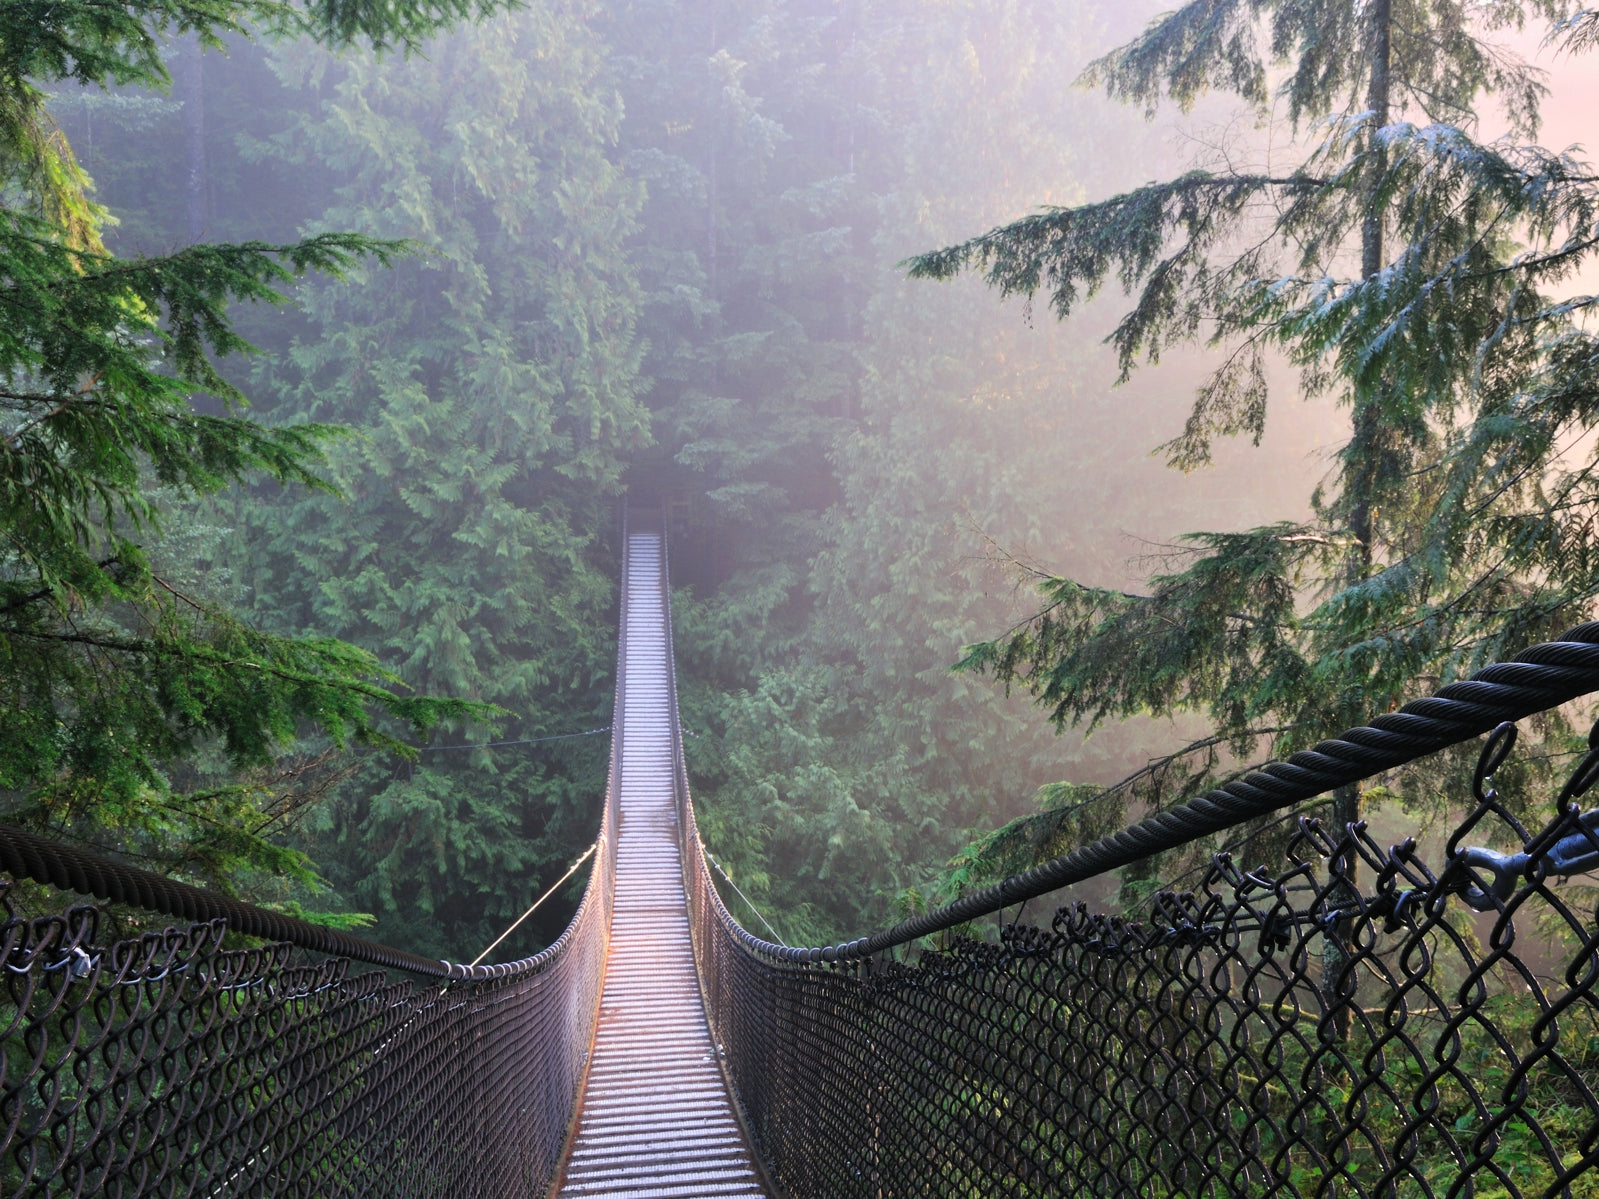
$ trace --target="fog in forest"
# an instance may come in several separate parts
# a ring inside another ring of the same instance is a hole
[[[1076,205],[1220,161],[1270,162],[1292,150],[1224,96],[1155,116],[1072,83],[1092,59],[1133,37],[1161,7],[1148,3],[534,0],[519,10],[385,56],[238,38],[222,51],[175,43],[172,93],[59,88],[51,109],[117,222],[106,242],[118,254],[162,253],[194,241],[290,240],[311,231],[346,230],[413,243],[394,263],[298,284],[295,306],[240,308],[240,329],[261,352],[227,362],[260,420],[349,425],[327,467],[343,498],[261,483],[184,510],[152,552],[204,593],[272,631],[338,637],[371,651],[411,689],[498,704],[505,716],[442,726],[414,764],[367,752],[322,761],[315,737],[295,748],[307,770],[280,836],[316,864],[323,886],[250,875],[255,898],[375,917],[374,938],[437,956],[488,941],[593,838],[600,810],[613,666],[619,504],[664,505],[670,529],[683,718],[702,829],[715,856],[791,944],[824,944],[953,894],[948,862],[984,833],[1036,810],[1047,784],[1108,785],[1204,731],[1203,718],[1137,719],[1059,733],[1025,691],[953,667],[968,644],[998,637],[1041,606],[1032,571],[1135,592],[1173,565],[1183,533],[1236,531],[1305,518],[1349,433],[1349,413],[1327,397],[1299,400],[1296,374],[1277,361],[1264,436],[1220,438],[1209,467],[1175,471],[1159,448],[1181,433],[1211,351],[1177,346],[1121,384],[1107,337],[1129,302],[1116,283],[1071,320],[995,292],[971,273],[949,283],[907,279],[904,261],[1050,205]],[[1582,61],[1550,57],[1543,145],[1589,141],[1599,86]],[[580,878],[506,950],[525,953],[555,936],[581,889]]]

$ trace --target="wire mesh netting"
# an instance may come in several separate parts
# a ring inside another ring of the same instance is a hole
[[[288,945],[225,951],[221,921],[100,945],[97,908],[81,907],[48,919],[10,919],[4,923],[3,1092],[0,1102],[6,1145],[0,1176],[6,1195],[183,1196],[490,1195],[539,1194],[557,1165],[587,1048],[604,946],[598,902],[545,963],[498,980],[465,984],[392,981],[381,971],[354,972],[344,958],[308,962]]]
[[[1491,737],[1478,768],[1475,808],[1431,858],[1410,841],[1383,849],[1360,824],[1336,834],[1304,819],[1278,867],[1247,869],[1220,855],[1196,891],[1159,893],[1140,922],[1066,906],[1045,927],[1011,924],[997,944],[956,939],[901,963],[880,951],[1125,863],[1415,757],[1599,687],[1599,625],[1587,625],[1301,754],[946,907],[846,945],[806,950],[761,942],[730,917],[707,871],[677,737],[676,798],[692,934],[716,1046],[775,1191],[789,1199],[1028,1196],[1599,1197],[1599,925],[1571,877],[1599,868],[1599,811],[1582,813],[1574,801],[1599,778],[1599,747],[1585,758],[1545,828],[1529,831],[1492,792],[1489,779],[1515,741],[1508,723]],[[594,873],[576,918],[550,950],[504,967],[466,967],[426,961],[12,831],[0,831],[0,858],[14,875],[183,916],[191,923],[139,938],[103,941],[100,908],[0,921],[0,1191],[12,1196],[539,1196],[559,1170],[598,1009],[612,909],[621,735],[616,736]],[[230,949],[227,930],[295,941]],[[354,967],[351,958],[412,972],[410,980]]]
[[[0,926],[0,1196],[199,1197],[502,1197],[544,1195],[560,1166],[582,1085],[599,1007],[614,900],[622,733],[615,732],[590,879],[576,913],[556,943],[528,959],[492,966],[452,965],[337,933],[13,830],[0,830],[0,856],[12,874],[158,911],[217,917],[131,939],[102,940],[102,909],[85,905],[43,919],[17,916],[9,900],[12,883],[0,881],[6,917]],[[624,588],[613,729],[617,729],[626,671],[626,594]],[[229,930],[297,938],[244,949],[228,948]],[[388,968],[364,970],[353,958]]]
[[[102,909],[84,905],[44,919],[14,915],[4,882],[7,916],[0,928],[0,1193],[9,1196],[207,1197],[503,1196],[544,1194],[559,1165],[586,1066],[603,978],[614,892],[617,736],[595,862],[579,909],[558,941],[532,958],[489,968],[430,964],[438,978],[403,977],[282,942],[246,949],[227,949],[228,921],[220,918],[130,939],[102,941]],[[30,867],[32,878],[95,867],[81,854]],[[42,856],[49,852],[14,836],[7,853]],[[404,961],[412,956],[370,945],[377,962]]]
[[[789,1199],[855,1196],[1599,1196],[1599,999],[1599,926],[1556,876],[1599,863],[1599,813],[1583,817],[1569,801],[1550,827],[1530,836],[1479,778],[1479,806],[1454,833],[1436,875],[1411,841],[1384,849],[1358,824],[1339,839],[1305,819],[1278,870],[1248,870],[1217,856],[1198,891],[1157,895],[1150,919],[1134,922],[1064,906],[1046,927],[1011,924],[998,944],[959,940],[908,965],[884,959],[800,965],[755,951],[721,904],[698,852],[690,808],[685,826],[695,931],[712,1025],[753,1136],[775,1182]],[[1474,848],[1496,831],[1524,847],[1519,855]]]

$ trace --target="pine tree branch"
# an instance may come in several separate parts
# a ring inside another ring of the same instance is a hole
[[[9,448],[14,450],[20,445],[23,438],[29,431],[51,419],[88,396],[99,381],[100,375],[96,374],[84,383],[75,394],[63,399],[51,409],[23,425],[6,439]],[[12,395],[7,398],[18,398]]]
[[[209,651],[194,643],[180,644],[101,636],[79,632],[60,633],[13,627],[0,630],[0,634],[40,642],[71,644],[137,656],[198,661],[221,667],[258,673],[286,682],[349,690],[369,699],[393,700],[399,697],[379,685],[351,679],[335,679],[303,671],[294,671]],[[464,705],[475,710],[483,705]]]
[[[53,597],[56,593],[56,588],[46,587],[8,602],[0,607],[0,614],[24,608],[45,599]],[[120,554],[97,561],[94,565],[97,569],[106,570],[122,561]]]

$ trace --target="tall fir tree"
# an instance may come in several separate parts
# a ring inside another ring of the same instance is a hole
[[[1493,38],[1547,20],[1564,49],[1577,50],[1584,18],[1560,3],[1212,3],[1186,3],[1089,68],[1081,81],[1151,110],[1167,99],[1186,109],[1211,89],[1235,94],[1300,155],[1292,164],[1248,165],[1246,148],[1225,161],[1094,203],[1052,208],[911,262],[914,276],[942,279],[975,270],[1005,294],[1042,295],[1063,320],[1113,279],[1135,299],[1110,337],[1124,380],[1139,364],[1196,341],[1216,355],[1180,432],[1164,446],[1171,464],[1188,471],[1208,464],[1216,437],[1261,437],[1278,362],[1292,367],[1302,396],[1330,396],[1349,411],[1349,435],[1314,499],[1312,520],[1287,520],[1237,533],[1193,533],[1175,565],[1135,594],[1058,577],[1039,578],[1047,606],[1021,628],[973,647],[965,664],[1029,688],[1058,725],[1094,725],[1138,713],[1202,712],[1213,731],[1140,776],[1142,798],[1158,805],[1207,785],[1236,762],[1293,751],[1588,616],[1599,584],[1593,564],[1591,455],[1568,455],[1599,420],[1592,383],[1595,346],[1584,320],[1593,300],[1570,294],[1569,282],[1599,247],[1594,172],[1574,155],[1532,145],[1543,94],[1539,73]],[[1336,793],[1328,814],[1337,826],[1360,815],[1357,791]],[[1510,135],[1487,142],[1476,132],[1490,109],[1508,119]]]
[[[208,596],[189,593],[153,551],[170,506],[214,494],[251,475],[326,490],[319,468],[334,429],[323,424],[273,428],[243,416],[244,396],[218,369],[218,360],[249,349],[228,311],[231,303],[281,304],[288,284],[310,271],[342,276],[369,258],[385,264],[401,247],[357,234],[323,233],[279,244],[196,245],[159,257],[113,258],[101,238],[109,214],[90,197],[91,183],[47,108],[50,85],[168,87],[167,38],[186,34],[212,46],[250,24],[306,32],[329,44],[407,42],[486,5],[454,0],[384,5],[339,0],[302,6],[268,0],[153,0],[116,6],[22,1],[0,9],[0,307],[0,530],[0,798],[5,818],[143,856],[156,865],[231,886],[248,867],[311,877],[306,861],[268,838],[278,813],[261,801],[264,774],[306,726],[334,741],[404,749],[396,737],[481,708],[406,694],[371,654],[313,632],[290,638],[266,634]],[[198,778],[195,769],[208,754],[223,761],[221,781]]]
[[[407,683],[495,703],[512,715],[490,735],[483,724],[460,728],[400,771],[374,761],[349,781],[311,828],[311,843],[345,900],[377,915],[383,937],[435,953],[488,942],[593,834],[604,780],[605,738],[537,741],[606,725],[612,667],[616,510],[625,455],[648,442],[647,414],[640,404],[636,285],[624,251],[641,197],[612,159],[621,109],[606,82],[589,0],[549,0],[435,42],[405,64],[327,55],[303,46],[279,56],[284,79],[321,97],[315,112],[273,142],[279,154],[314,164],[338,182],[332,205],[317,221],[417,241],[425,254],[357,290],[318,289],[306,299],[315,329],[260,379],[275,421],[341,420],[361,434],[332,454],[332,472],[351,500],[246,506],[247,578],[262,618],[284,628],[323,627],[390,660]]]

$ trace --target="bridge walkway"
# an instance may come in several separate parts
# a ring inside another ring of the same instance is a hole
[[[630,532],[628,550],[619,831],[612,930],[597,1031],[574,1138],[558,1195],[615,1199],[710,1199],[725,1196],[764,1196],[716,1059],[695,971],[677,835],[673,785],[674,747],[669,690],[674,684],[668,656],[662,537],[656,532]]]

